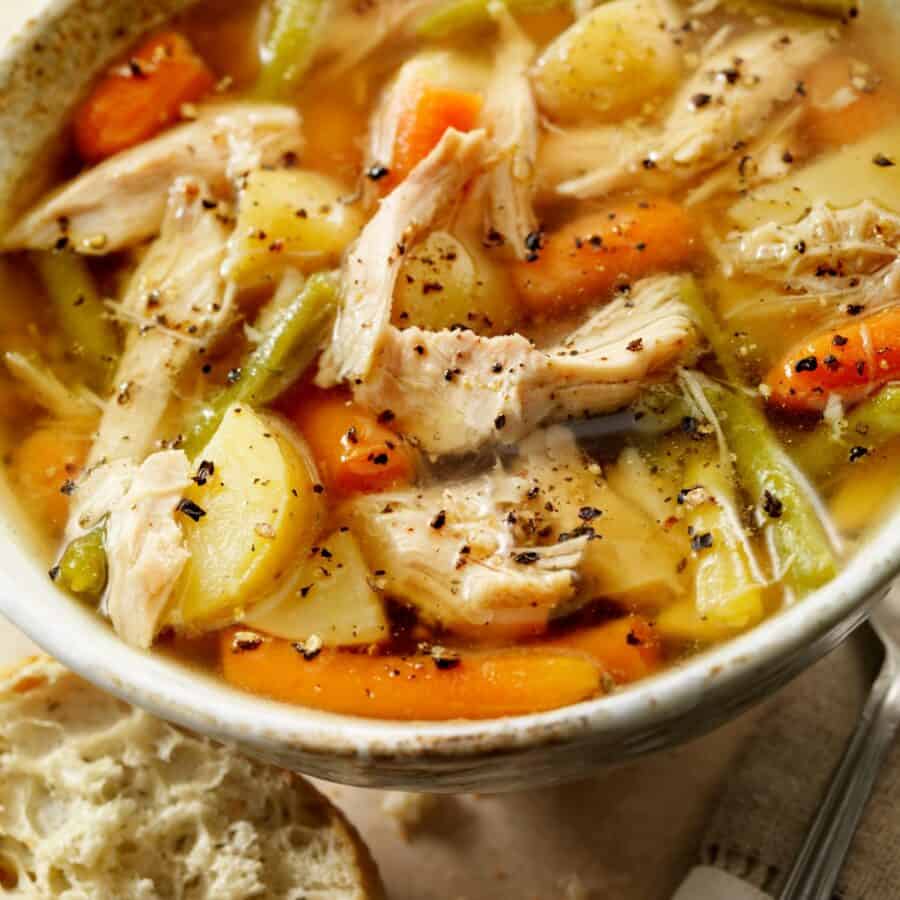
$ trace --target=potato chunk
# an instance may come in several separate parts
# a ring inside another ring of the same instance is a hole
[[[395,289],[392,319],[397,327],[418,326],[427,330],[440,330],[456,325],[463,325],[482,335],[493,335],[510,332],[516,321],[516,303],[507,274],[473,241],[464,242],[445,231],[436,231],[418,244],[405,258]]]
[[[642,105],[653,97],[667,94],[678,82],[680,71],[680,53],[654,0],[615,0],[597,8],[577,21],[548,46],[536,62],[533,74],[534,89],[541,108],[552,117],[564,122],[595,121],[611,121],[640,112]]]
[[[352,192],[330,177],[307,170],[261,170],[250,173],[241,198],[238,218],[227,264],[227,275],[246,287],[280,274],[288,265],[308,273],[336,264],[347,246],[361,230],[364,220],[361,210],[345,200]]]
[[[339,530],[322,540],[303,564],[287,590],[279,591],[277,595],[253,608],[243,620],[246,625],[275,636],[296,641],[304,641],[314,635],[319,637],[325,646],[342,646],[377,643],[389,636],[388,623],[380,599],[370,584],[370,574],[353,534]]]
[[[185,510],[184,534],[191,557],[176,589],[170,620],[174,625],[200,629],[238,618],[244,607],[271,592],[296,558],[304,558],[321,527],[324,515],[323,504],[314,488],[317,483],[316,471],[301,439],[273,416],[264,416],[241,404],[228,409],[217,431],[197,459],[199,476],[186,497],[196,505]]]

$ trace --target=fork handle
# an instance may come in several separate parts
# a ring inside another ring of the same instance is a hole
[[[778,900],[831,900],[838,876],[882,762],[900,723],[900,672],[894,660],[888,655],[873,686],[857,727]]]

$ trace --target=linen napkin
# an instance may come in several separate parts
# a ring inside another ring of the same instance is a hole
[[[672,900],[767,900],[780,892],[855,728],[882,658],[881,647],[873,633],[864,626],[844,644],[797,679],[781,693],[770,711],[763,717],[738,762],[702,840],[699,861]],[[841,874],[834,900],[898,900],[900,896],[900,741],[885,762]]]

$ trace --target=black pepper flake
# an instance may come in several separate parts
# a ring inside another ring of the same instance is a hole
[[[314,586],[310,584],[311,585],[302,586],[299,591],[301,598],[306,598]]]
[[[377,419],[379,423],[383,424],[387,424],[391,422],[395,419],[395,413],[389,409],[385,409],[379,414]]]
[[[579,518],[585,521],[590,521],[602,515],[602,511],[596,507],[588,506],[582,506],[579,510],[578,514]]]
[[[198,467],[196,474],[192,479],[198,486],[202,486],[206,484],[208,480],[215,472],[215,466],[213,462],[209,460],[202,460]]]
[[[896,163],[884,154],[879,152],[875,154],[872,160],[875,165],[881,167],[893,167]]]
[[[506,415],[501,414],[496,417],[494,421],[494,425],[497,430],[501,430],[505,427],[506,423]]]
[[[769,490],[765,490],[763,500],[763,511],[771,518],[780,518],[783,512],[783,502]]]
[[[712,99],[711,95],[707,93],[695,93],[690,100],[691,106],[695,109],[699,109],[704,107],[710,103]]]
[[[421,356],[425,354],[425,348],[423,345],[419,344],[414,347],[415,352],[419,355]]]
[[[355,426],[350,426],[345,435],[348,442],[352,444],[358,444],[359,440],[357,430]]]
[[[388,454],[384,452],[370,456],[370,460],[376,465],[386,465],[389,460]]]
[[[321,494],[324,493],[325,489],[324,485],[320,483],[315,483],[312,488],[313,492],[317,494]]]
[[[182,498],[175,509],[185,515],[193,521],[197,522],[206,515],[206,511],[193,501],[187,498]]]
[[[51,580],[54,581],[57,579],[60,573],[60,565],[54,565],[48,570],[48,574]]]
[[[76,488],[75,482],[70,479],[66,479],[62,484],[60,488],[60,493],[67,496],[71,496],[75,492]]]
[[[865,306],[861,304],[848,304],[846,308],[847,314],[854,316],[858,315],[864,311]]]
[[[69,242],[69,238],[65,236],[60,236],[62,237],[58,238],[54,245],[54,249],[58,251],[62,251],[68,246]]]
[[[202,374],[210,374],[212,370],[212,365],[206,362],[201,368]]]
[[[491,371],[496,374],[502,372],[503,366],[501,363],[497,362],[492,365]]]
[[[869,454],[869,449],[860,445],[858,445],[851,448],[849,454],[849,461],[853,463]]]
[[[320,645],[308,648],[301,642],[292,642],[293,649],[297,652],[307,661],[311,661],[318,657],[322,650]]]
[[[601,236],[596,234],[591,236],[588,240],[592,247],[598,248],[603,245],[603,240]]]
[[[628,632],[626,636],[626,643],[631,646],[642,646],[643,643],[641,639],[637,636],[633,630]]]
[[[430,523],[430,527],[436,530],[443,528],[446,523],[446,510],[440,510]]]
[[[711,548],[713,545],[713,535],[709,532],[704,532],[702,533],[694,534],[691,539],[691,548],[696,552],[702,550]]]
[[[233,384],[237,382],[241,377],[242,373],[242,369],[240,367],[236,367],[229,370],[226,376],[226,380],[228,384]]]
[[[643,342],[642,338],[638,337],[627,344],[627,350],[633,352],[640,352],[644,349],[643,346]]]
[[[822,362],[829,370],[834,371],[840,368],[840,363],[836,356],[832,354],[828,354],[823,358]]]
[[[386,166],[379,164],[373,164],[366,172],[366,177],[373,181],[378,181],[389,175],[390,171]]]
[[[837,334],[833,336],[832,342],[834,346],[845,346],[848,342],[848,338],[841,335]]]
[[[426,294],[437,292],[441,292],[444,290],[443,285],[438,282],[431,281],[433,282],[425,282],[422,287],[422,293],[428,295]]]
[[[684,416],[681,421],[680,426],[683,433],[690,434],[696,434],[698,427],[698,423],[695,417],[689,416]]]
[[[451,670],[457,668],[461,663],[461,659],[458,657],[445,656],[441,655],[439,656],[432,656],[432,659],[437,669],[443,671]]]
[[[652,158],[648,157],[642,160],[641,163],[642,167],[646,170],[650,170],[655,169],[657,165],[655,161]]]
[[[805,241],[802,240],[797,242],[794,246],[795,251],[800,254],[804,254],[807,248]]]
[[[799,373],[816,371],[818,367],[818,359],[814,356],[810,356],[799,360],[795,365],[795,371]]]
[[[527,565],[535,563],[541,558],[539,553],[535,551],[524,551],[517,554],[513,557],[515,562],[522,565]]]

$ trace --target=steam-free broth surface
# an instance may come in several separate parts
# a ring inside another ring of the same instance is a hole
[[[177,655],[252,693],[347,714],[398,719],[488,718],[549,709],[607,694],[747,630],[792,603],[811,602],[893,502],[900,466],[900,169],[900,88],[884,48],[885,20],[877,8],[844,4],[614,0],[610,3],[277,0],[199,5],[142,41],[100,76],[65,126],[57,187],[24,212],[3,238],[0,399],[8,478],[45,539],[49,576],[76,601],[96,608],[127,643]]]

